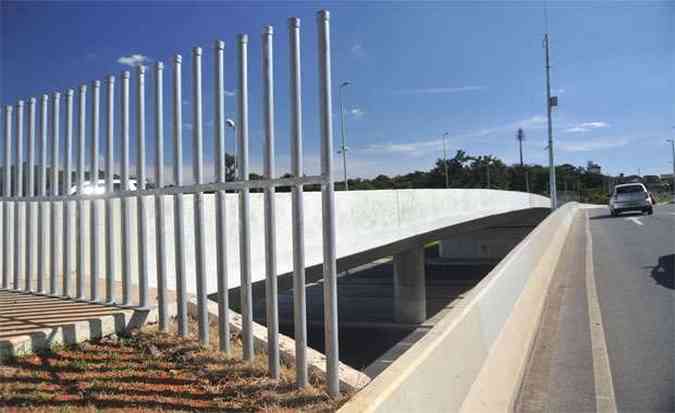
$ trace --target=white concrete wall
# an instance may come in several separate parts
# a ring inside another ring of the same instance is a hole
[[[532,229],[529,227],[518,227],[514,228],[504,227],[498,227],[482,230],[472,231],[467,233],[461,234],[449,239],[441,240],[439,246],[439,256],[446,258],[457,259],[479,259],[500,260],[506,256],[527,234]]]
[[[517,390],[519,382],[537,326],[549,283],[559,258],[578,206],[569,203],[550,215],[493,269],[459,304],[445,316],[421,339],[340,409],[341,413],[384,412],[510,412],[512,398]]]
[[[368,250],[407,237],[491,215],[534,207],[549,207],[549,200],[541,196],[518,192],[478,189],[412,189],[340,192],[336,192],[337,254],[341,257]],[[304,197],[306,262],[308,266],[322,262],[322,240],[321,195],[317,192],[307,192]],[[292,271],[291,204],[290,193],[277,193],[277,237],[279,274]],[[252,281],[264,280],[264,224],[262,194],[251,194],[251,227]],[[236,194],[227,194],[228,266],[229,287],[239,287],[238,203]],[[208,293],[216,292],[215,199],[213,194],[206,194],[206,244]],[[195,293],[194,260],[194,218],[192,196],[187,195],[185,202],[186,244],[189,248],[185,254],[188,272],[187,283],[189,292]],[[168,237],[168,284],[171,289],[175,286],[174,263],[174,204],[172,196],[164,196],[167,218],[163,227]],[[148,235],[148,251],[155,255],[156,247],[155,199],[147,196]],[[137,266],[136,198],[129,198],[132,218],[132,241],[129,246],[135,270]],[[120,280],[121,262],[120,242],[121,236],[119,200],[115,200],[115,222],[117,267],[115,277]],[[105,272],[105,228],[104,209],[102,201],[99,208],[102,238],[100,255],[102,262],[101,278]],[[156,286],[156,259],[149,260],[150,286]],[[90,228],[91,220],[87,218],[85,255],[89,258]],[[131,278],[136,282],[138,274],[134,273]],[[75,203],[70,210],[76,212]],[[58,251],[62,251],[62,245],[58,245]],[[49,224],[45,232],[49,235]],[[75,254],[75,244],[71,250]]]

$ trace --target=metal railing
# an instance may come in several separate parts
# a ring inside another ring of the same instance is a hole
[[[171,98],[174,186],[166,187],[165,171],[164,64],[158,61],[152,69],[152,98],[155,146],[154,188],[147,187],[146,104],[146,67],[140,65],[133,76],[135,85],[136,188],[131,189],[130,91],[132,74],[128,71],[121,72],[119,87],[114,76],[80,87],[77,96],[73,89],[65,91],[65,114],[60,111],[61,93],[41,96],[38,123],[36,99],[29,99],[27,121],[24,117],[24,101],[6,107],[4,119],[4,166],[2,172],[2,289],[150,310],[148,264],[155,259],[157,271],[157,301],[160,329],[168,330],[168,288],[176,288],[178,335],[188,335],[186,253],[195,255],[195,269],[199,340],[204,344],[209,342],[206,277],[204,192],[215,191],[219,346],[222,351],[230,353],[228,305],[226,191],[238,191],[240,273],[243,358],[250,361],[254,358],[251,279],[250,188],[264,189],[265,264],[269,370],[274,378],[280,377],[275,212],[275,187],[292,187],[292,222],[296,380],[298,386],[308,385],[304,246],[303,185],[321,184],[324,270],[325,332],[328,392],[334,396],[339,395],[334,191],[329,13],[323,10],[317,14],[321,137],[321,176],[303,175],[300,43],[300,19],[289,18],[291,178],[275,177],[274,77],[273,28],[267,25],[262,34],[262,94],[264,118],[264,180],[249,181],[248,78],[248,36],[238,35],[238,127],[237,180],[226,182],[224,58],[225,42],[215,41],[213,74],[215,182],[206,182],[204,171],[203,52],[198,46],[192,50],[192,165],[195,184],[185,184],[183,161],[183,58],[176,54],[172,65]],[[162,197],[172,195],[174,204],[175,286],[168,286],[167,217]],[[194,194],[194,247],[186,241],[185,195]],[[156,251],[148,250],[148,195],[155,198]],[[105,145],[102,151],[100,139],[101,87],[104,91]],[[115,190],[115,148],[121,145],[119,169],[122,190]],[[137,234],[133,234],[130,198],[136,198]],[[101,174],[105,183],[101,193],[84,194],[85,187],[96,187]],[[131,245],[133,236],[137,239],[138,269],[133,268]],[[121,279],[121,302],[115,302],[116,279]],[[23,161],[24,124],[28,124],[26,140],[27,163]],[[85,270],[89,259],[89,294],[85,294]],[[138,285],[138,303],[132,303],[132,284]],[[105,267],[104,298],[98,286]],[[86,149],[90,150],[89,172],[85,170]],[[117,267],[115,253],[121,249],[121,268]],[[71,294],[72,274],[75,278],[75,295]],[[32,274],[37,272],[37,286],[32,286]],[[116,241],[116,231],[121,230],[120,246]],[[99,210],[102,206],[105,219],[101,222]],[[104,157],[104,167],[100,169],[100,154]],[[121,229],[114,225],[117,213]],[[77,99],[77,120],[73,116]],[[113,202],[119,202],[120,208],[115,210]],[[114,119],[117,104],[119,120]],[[139,277],[131,279],[135,269]],[[63,283],[56,285],[60,274]],[[73,177],[76,191],[72,193]]]

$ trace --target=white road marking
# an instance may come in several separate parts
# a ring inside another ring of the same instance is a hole
[[[588,213],[586,211],[586,221],[585,225],[586,237],[586,284],[592,349],[593,367],[595,384],[596,406],[597,413],[617,413],[617,407],[606,341],[595,281],[593,261],[592,242]]]
[[[644,225],[642,221],[640,221],[640,219],[636,217],[628,217],[625,219],[631,221],[640,226]]]

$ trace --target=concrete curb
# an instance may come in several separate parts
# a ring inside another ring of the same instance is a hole
[[[112,314],[92,317],[88,319],[76,321],[32,331],[24,335],[19,335],[0,340],[0,361],[11,357],[25,355],[49,349],[57,345],[69,345],[95,339],[114,334],[118,334],[138,328],[147,323],[155,323],[158,319],[158,313],[155,308],[148,311],[139,311],[131,309],[116,309]]]
[[[498,264],[465,298],[462,305],[455,308],[444,317],[419,341],[339,410],[344,413],[361,412],[445,412],[449,411],[480,412],[509,411],[519,388],[520,380],[538,325],[548,286],[575,214],[579,209],[579,205],[570,202],[550,215]]]
[[[340,386],[342,391],[351,392],[359,390],[364,387],[370,382],[370,378],[363,373],[350,367],[340,362],[339,371]],[[325,355],[313,349],[308,347],[307,352],[308,367],[310,375],[314,375],[324,379],[326,378],[326,360]],[[293,365],[295,361],[295,343],[293,339],[282,334],[279,335],[280,356],[283,361],[289,365]],[[254,341],[254,345],[257,352],[267,352],[267,327],[254,322],[252,330]],[[239,334],[242,327],[240,314],[229,309],[229,323],[232,333]],[[209,300],[208,305],[208,314],[210,323],[215,323],[218,319],[218,304]],[[188,302],[188,314],[196,318],[198,310],[196,298],[190,298]]]

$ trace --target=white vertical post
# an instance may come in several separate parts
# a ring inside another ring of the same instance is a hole
[[[77,174],[77,185],[79,194],[83,193],[85,178],[85,147],[86,125],[86,90],[87,86],[84,84],[80,86],[78,112],[78,134],[77,151],[78,155]],[[78,234],[77,238],[76,259],[77,272],[76,277],[76,298],[79,300],[84,300],[84,280],[85,256],[84,252],[85,246],[85,225],[84,202],[81,198],[77,200]]]
[[[66,123],[64,153],[64,182],[63,191],[64,195],[70,195],[70,191],[72,184],[72,149],[73,127],[73,101],[74,91],[70,88],[66,93]],[[62,292],[64,297],[70,297],[70,278],[73,270],[73,266],[71,254],[72,231],[73,225],[71,214],[71,203],[68,201],[64,201],[64,207],[63,256],[63,267]]]
[[[99,199],[91,199],[90,204],[91,225],[90,232],[90,251],[91,257],[90,280],[90,300],[94,302],[98,301],[98,282],[100,271],[100,240],[101,242],[99,211]],[[90,172],[90,182],[92,189],[99,187],[99,147],[100,125],[100,81],[97,80],[92,82],[93,95],[92,98],[92,116]],[[94,193],[99,192],[95,189]]]
[[[23,225],[26,201],[19,201],[15,203],[15,217],[14,221],[15,227],[14,231],[15,239],[14,289],[19,290],[20,286],[20,275],[24,273],[23,262]],[[16,162],[15,185],[15,193],[17,197],[23,197],[23,127],[24,103],[21,99],[16,106]]]
[[[5,198],[3,202],[3,254],[3,288],[8,288],[11,268],[11,255],[10,251],[11,243],[10,218],[10,207],[11,203],[8,199],[11,195],[11,148],[12,126],[12,106],[8,104],[5,108],[5,149],[3,190],[3,194]],[[16,285],[12,288],[19,289]]]
[[[307,362],[307,338],[306,315],[304,237],[303,185],[294,185],[292,189],[292,205],[293,273],[294,330],[296,367],[296,383],[300,388],[308,385]],[[302,106],[300,40],[300,18],[293,17],[289,19],[290,67],[290,100],[291,114],[290,118],[291,132],[291,173],[298,178],[303,176],[302,133]]]
[[[324,320],[328,394],[334,398],[339,396],[339,382],[338,378],[339,358],[338,335],[337,290],[336,263],[335,209],[333,166],[333,156],[331,66],[329,12],[324,10],[318,13],[317,17],[319,29],[319,79],[320,101],[321,139],[321,168],[323,179],[322,192],[323,238],[323,248],[324,262],[323,266],[324,280]]]
[[[250,203],[249,190],[245,188],[239,191],[239,212],[240,272],[241,280],[240,285],[242,317],[242,337],[243,357],[245,361],[252,361],[254,357],[254,347],[252,331],[252,294],[250,260],[250,226],[249,215]],[[247,65],[247,46],[248,38],[246,34],[240,34],[238,39],[239,67],[239,108],[238,165],[240,182],[249,180],[248,163],[248,88]]]
[[[159,326],[161,331],[168,331],[167,298],[166,273],[167,267],[167,258],[165,228],[166,216],[163,195],[157,194],[155,198],[156,229],[157,249],[157,293],[159,316]],[[157,188],[162,188],[164,185],[164,130],[163,107],[163,76],[164,64],[158,61],[155,66],[155,119],[156,149],[157,153],[155,175],[155,183]]]
[[[132,283],[131,278],[132,273],[131,250],[131,213],[127,196],[120,199],[121,211],[122,233],[121,251],[122,259],[122,305],[127,306],[131,306],[131,287]],[[129,191],[130,147],[130,106],[129,102],[130,94],[130,71],[125,71],[121,73],[122,80],[120,125],[122,141],[122,156],[121,169],[122,187],[124,191]]]
[[[137,69],[137,77],[136,134],[137,143],[136,168],[137,190],[146,190],[145,144],[145,67],[140,65]],[[139,305],[140,309],[145,310],[149,308],[148,297],[148,273],[147,220],[145,208],[145,198],[141,195],[137,195],[137,218],[138,240],[139,282]]]
[[[186,266],[184,252],[186,245],[185,241],[184,202],[184,194],[175,194],[174,201],[175,248],[176,260],[175,264],[176,270],[177,318],[178,320],[178,334],[184,337],[188,335],[187,316],[186,275]],[[174,61],[173,92],[173,126],[174,148],[174,176],[175,184],[178,188],[183,185],[182,144],[182,129],[183,125],[182,116],[182,55],[176,55]]]
[[[56,91],[53,95],[51,123],[52,127],[52,149],[51,192],[52,196],[59,196],[59,170],[60,110],[60,98],[61,94]],[[58,255],[59,243],[62,234],[58,233],[60,227],[57,222],[58,216],[58,202],[50,202],[51,216],[51,229],[50,233],[51,241],[51,251],[50,256],[51,260],[50,271],[50,295],[57,295],[57,272],[60,255]]]
[[[41,100],[40,136],[39,153],[39,166],[38,195],[44,198],[47,194],[47,149],[48,107],[49,97],[45,93]],[[46,217],[46,206],[43,200],[38,203],[38,249],[37,253],[38,263],[37,267],[38,275],[38,293],[45,294],[45,277],[47,270],[47,251],[48,247]]]
[[[194,196],[195,251],[197,296],[198,306],[198,324],[200,343],[207,346],[209,339],[206,286],[205,255],[204,201],[202,192],[197,192]],[[193,168],[195,184],[203,184],[203,162],[202,85],[202,49],[196,46],[193,50]]]
[[[276,232],[275,213],[275,187],[266,187],[264,191],[265,246],[266,292],[266,318],[268,337],[268,363],[271,376],[276,379],[280,378],[278,309],[277,286]],[[271,180],[275,178],[274,130],[274,89],[273,66],[273,26],[266,26],[262,35],[262,43],[263,111],[265,134],[264,157],[264,177]]]
[[[29,101],[27,156],[27,179],[26,196],[31,197],[35,196],[35,177],[34,170],[35,166],[34,157],[34,150],[36,134],[36,99],[32,97]],[[32,276],[34,267],[33,230],[34,225],[33,214],[33,202],[26,202],[26,254],[25,258],[26,264],[26,268],[25,291],[31,291],[32,287]]]
[[[216,196],[216,238],[217,260],[218,302],[218,316],[219,348],[226,354],[230,354],[229,325],[229,307],[227,259],[226,191],[218,190]],[[215,118],[214,139],[216,158],[216,182],[226,182],[226,149],[224,115],[224,41],[215,41],[215,77],[214,81],[215,89]]]
[[[114,226],[114,215],[113,202],[112,198],[107,198],[105,202],[106,226],[106,275],[105,279],[106,283],[106,297],[105,302],[112,305],[115,301],[115,287],[114,278],[116,271],[116,248]],[[105,171],[106,181],[106,193],[110,193],[114,192],[114,101],[115,79],[114,75],[109,75],[107,79],[107,122]]]

